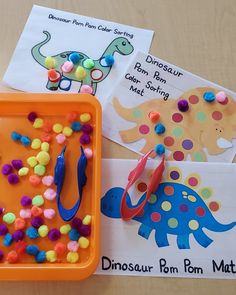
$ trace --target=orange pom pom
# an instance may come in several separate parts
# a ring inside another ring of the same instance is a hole
[[[37,175],[31,175],[29,178],[29,182],[34,186],[36,186],[40,184],[41,182],[41,178]]]
[[[52,124],[49,120],[45,120],[42,128],[44,132],[47,132],[48,133],[52,131]]]
[[[31,214],[34,216],[40,216],[43,212],[43,211],[40,207],[36,206],[33,206],[31,209]]]
[[[52,136],[48,133],[44,132],[46,133],[42,133],[41,138],[42,141],[45,142],[50,142],[52,140]]]
[[[15,230],[21,230],[25,228],[26,223],[24,219],[19,217],[18,219],[17,217],[14,223]]]
[[[17,262],[19,256],[18,255],[16,251],[14,250],[11,251],[7,254],[6,261],[10,263],[14,263]]]
[[[71,112],[66,115],[66,120],[71,123],[75,121],[76,121],[76,120],[78,116],[79,115],[75,112]]]
[[[62,256],[66,251],[66,245],[61,242],[59,242],[55,245],[54,250],[57,254],[58,256]]]

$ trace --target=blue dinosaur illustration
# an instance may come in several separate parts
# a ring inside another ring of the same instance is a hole
[[[206,235],[203,230],[204,228],[216,232],[223,232],[231,229],[236,225],[236,221],[229,224],[221,224],[215,219],[205,203],[199,195],[194,190],[189,187],[179,183],[166,182],[160,184],[156,192],[152,194],[149,200],[146,204],[141,215],[132,218],[141,223],[138,234],[147,240],[154,229],[155,231],[155,239],[158,247],[164,247],[169,245],[167,234],[176,235],[177,237],[177,244],[179,249],[190,249],[189,238],[190,234],[192,234],[197,242],[203,247],[207,247],[214,241]],[[120,207],[121,197],[124,189],[119,187],[115,187],[108,190],[101,200],[101,210],[104,215],[113,218],[120,218]],[[137,205],[133,206],[129,195],[127,194],[126,200],[129,207],[134,207],[140,204],[145,196],[145,192],[138,202]]]

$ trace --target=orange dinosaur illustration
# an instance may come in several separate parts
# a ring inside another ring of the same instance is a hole
[[[184,93],[178,99],[170,98],[166,101],[159,99],[161,98],[149,100],[132,108],[126,108],[120,104],[118,98],[113,97],[113,106],[117,113],[125,120],[136,123],[136,126],[130,129],[119,131],[123,143],[131,143],[145,138],[146,143],[140,152],[145,153],[152,149],[156,144],[160,143],[164,144],[169,153],[168,159],[179,161],[190,159],[193,161],[207,161],[207,154],[212,155],[222,154],[227,149],[232,147],[232,139],[236,137],[236,101],[231,97],[227,95],[227,99],[224,103],[220,103],[216,100],[212,102],[206,102],[203,98],[204,92],[213,92],[215,95],[219,90],[207,87],[203,87],[190,90]],[[179,112],[177,104],[180,99],[186,99],[189,104],[189,110],[186,112]],[[165,134],[157,135],[154,130],[156,123],[162,123],[166,129]],[[149,118],[149,113],[153,111],[160,112],[160,120],[154,124]]]

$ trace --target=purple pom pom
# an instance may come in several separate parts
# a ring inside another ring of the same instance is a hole
[[[2,260],[4,255],[4,253],[1,249],[0,251],[0,260]]]
[[[37,117],[37,114],[35,112],[31,112],[27,115],[29,116],[27,117],[30,122],[34,122]]]
[[[0,216],[5,210],[5,208],[0,208]]]
[[[178,103],[178,107],[179,111],[184,112],[188,111],[189,107],[188,101],[183,99],[181,100],[179,100]]]
[[[0,224],[0,236],[3,236],[7,234],[8,233],[8,229],[6,225],[4,224]]]
[[[41,217],[37,216],[35,217],[33,217],[31,221],[31,225],[35,228],[39,228],[40,226],[44,224],[44,221]]]
[[[31,198],[27,196],[24,196],[20,199],[22,200],[20,201],[22,206],[30,206],[32,203],[32,199]]]
[[[22,160],[12,160],[12,162],[11,162],[13,167],[17,170],[21,169],[23,167],[23,163]]]
[[[12,166],[10,164],[6,164],[2,166],[2,170],[1,171],[3,175],[9,175],[12,171]]]
[[[13,233],[12,237],[15,242],[17,242],[23,240],[24,236],[25,235],[23,231],[19,230],[17,230]]]
[[[83,125],[81,130],[85,133],[89,134],[92,133],[93,129],[92,125],[88,124],[85,124]]]
[[[83,144],[89,144],[91,140],[90,141],[90,136],[88,134],[84,133],[83,133],[80,138],[80,143]]]
[[[71,224],[72,228],[74,228],[78,230],[80,227],[82,223],[82,220],[79,218],[75,217],[75,219],[74,217]]]
[[[11,184],[17,184],[19,181],[19,177],[14,173],[12,173],[8,175],[8,182]]]
[[[79,231],[80,235],[86,237],[90,235],[91,233],[91,227],[90,225],[86,225],[82,224],[79,229]]]
[[[50,230],[48,234],[48,238],[52,241],[56,241],[57,240],[61,237],[61,233],[60,232],[57,228],[54,228]]]

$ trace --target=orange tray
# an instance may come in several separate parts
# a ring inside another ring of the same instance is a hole
[[[21,159],[26,164],[26,159],[30,156],[36,155],[40,150],[34,150],[29,147],[24,147],[21,143],[17,143],[11,140],[11,132],[15,131],[32,138],[40,138],[41,130],[33,128],[31,123],[27,119],[28,113],[35,111],[42,119],[48,119],[53,123],[59,122],[64,126],[70,125],[66,120],[65,115],[71,111],[75,111],[79,114],[89,112],[92,116],[90,123],[94,128],[91,143],[83,147],[90,147],[93,151],[93,158],[88,160],[88,164],[86,173],[88,178],[86,186],[84,188],[82,203],[76,216],[82,218],[89,213],[92,217],[90,243],[89,249],[78,249],[79,256],[79,260],[76,264],[67,263],[65,255],[60,262],[52,263],[46,262],[38,264],[33,257],[27,254],[21,254],[17,263],[11,264],[4,262],[0,262],[0,280],[78,280],[85,279],[95,271],[99,260],[100,234],[100,187],[101,175],[100,171],[101,167],[101,108],[97,99],[91,95],[85,94],[40,94],[18,93],[0,93],[0,156],[1,166],[6,163],[10,163],[14,159]],[[16,185],[10,185],[5,176],[1,174],[0,179],[0,207],[5,207],[5,212],[13,212],[18,218],[20,209],[22,209],[20,198],[24,195],[34,196],[42,193],[48,188],[41,184],[35,188],[30,184],[28,179],[30,174],[34,174],[31,167],[29,175],[20,178],[20,182]],[[77,162],[80,155],[80,146],[79,139],[81,132],[72,135],[67,141],[67,148],[65,156],[66,160],[66,173],[62,196],[63,204],[66,208],[72,207],[77,199],[78,195],[77,186]],[[54,134],[53,139],[50,145],[50,153],[51,159],[47,169],[46,175],[53,175],[56,159],[63,147],[56,142]],[[44,208],[54,208],[56,211],[56,216],[51,220],[44,219],[49,228],[57,228],[66,223],[61,218],[57,210],[56,200],[52,201],[45,200]],[[26,244],[36,244],[43,251],[53,250],[55,243],[46,238],[38,238],[34,240],[25,237]],[[5,254],[15,249],[15,242],[9,247],[3,246],[3,237],[0,237],[0,248]],[[66,244],[69,240],[69,235],[63,236],[58,240]],[[14,232],[14,224],[7,225],[10,233]],[[27,221],[27,227],[30,227],[30,221]],[[0,215],[1,223],[3,222]]]

